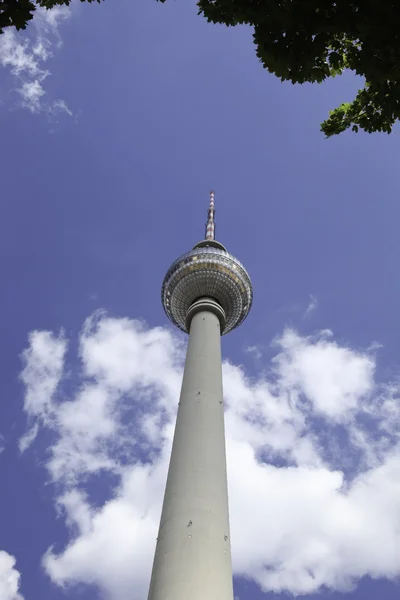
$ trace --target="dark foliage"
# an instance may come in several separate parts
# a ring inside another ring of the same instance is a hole
[[[400,117],[400,0],[394,0],[283,0],[198,0],[199,13],[204,15],[208,21],[228,25],[247,24],[253,26],[257,55],[265,68],[283,81],[288,80],[293,83],[320,82],[340,74],[346,69],[351,70],[365,79],[365,84],[352,102],[345,102],[331,112],[329,117],[320,127],[327,137],[340,133],[351,127],[353,131],[363,130],[369,133],[379,131],[390,133],[394,124]]]
[[[2,33],[6,27],[12,26],[19,30],[20,29],[25,29],[27,24],[33,17],[34,13],[38,6],[48,9],[52,8],[57,5],[69,5],[72,0],[36,0],[36,2],[29,0],[0,0],[0,33]],[[87,1],[88,2],[101,2],[101,0],[81,0],[81,2]]]

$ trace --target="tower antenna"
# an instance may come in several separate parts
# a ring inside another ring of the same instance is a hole
[[[215,213],[214,198],[215,194],[213,190],[210,193],[210,202],[208,212],[208,217],[206,225],[205,236],[205,240],[215,240],[215,219],[214,221]]]

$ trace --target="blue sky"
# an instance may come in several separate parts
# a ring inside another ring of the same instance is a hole
[[[400,292],[398,272],[400,207],[399,143],[397,127],[391,136],[346,133],[326,141],[318,128],[330,109],[353,97],[361,82],[349,74],[320,86],[282,84],[262,69],[255,55],[250,29],[214,26],[197,16],[195,2],[107,1],[100,5],[81,5],[37,17],[24,33],[0,38],[0,114],[3,152],[0,232],[1,292],[0,469],[0,600],[69,599],[139,600],[146,597],[181,377],[185,338],[171,328],[160,304],[160,285],[168,265],[203,236],[209,188],[216,189],[217,236],[248,268],[254,285],[254,306],[244,325],[223,340],[232,539],[236,597],[242,600],[280,599],[291,593],[305,598],[398,599],[400,566],[400,432],[398,343]]]

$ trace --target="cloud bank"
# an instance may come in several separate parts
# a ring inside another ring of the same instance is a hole
[[[0,550],[0,596],[1,600],[23,600],[23,597],[18,593],[19,587],[20,575],[18,571],[14,568],[16,563],[15,557],[2,550]]]
[[[63,99],[50,97],[46,90],[46,80],[51,74],[48,64],[54,53],[62,45],[59,30],[60,24],[71,16],[71,10],[66,6],[58,6],[48,10],[38,8],[26,31],[17,31],[13,29],[6,29],[0,37],[0,65],[4,67],[11,76],[10,95],[13,99],[11,103],[27,109],[32,113],[45,113],[51,116],[62,113],[72,116],[72,113]],[[8,104],[7,99],[3,91],[2,102]]]
[[[273,342],[277,353],[258,378],[248,378],[244,369],[229,362],[224,362],[224,382],[232,547],[235,574],[253,579],[264,591],[286,591],[296,595],[313,593],[322,589],[349,590],[364,576],[395,580],[400,574],[400,433],[399,385],[392,382],[376,384],[376,358],[371,350],[360,351],[336,343],[329,330],[307,338],[288,328]],[[185,339],[165,328],[149,328],[138,320],[109,318],[105,313],[97,313],[86,321],[80,335],[77,357],[67,354],[68,340],[51,332],[33,332],[23,356],[24,368],[21,376],[26,386],[25,409],[30,425],[21,447],[27,448],[44,428],[53,432],[54,442],[48,450],[47,470],[59,493],[55,508],[64,518],[70,535],[68,545],[59,553],[50,548],[42,560],[44,568],[55,584],[62,586],[84,583],[96,586],[108,600],[138,600],[146,596],[156,538],[183,367]]]

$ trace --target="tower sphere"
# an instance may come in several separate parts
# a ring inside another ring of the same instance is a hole
[[[175,260],[167,272],[162,285],[162,302],[166,313],[170,320],[179,328],[188,333],[190,325],[187,318],[189,310],[194,303],[202,298],[208,298],[215,301],[223,310],[224,318],[221,322],[221,333],[225,334],[237,327],[246,317],[250,310],[252,302],[252,286],[250,278],[245,268],[235,257],[228,253],[223,245],[213,239],[205,239],[197,244],[192,250],[184,254]]]

